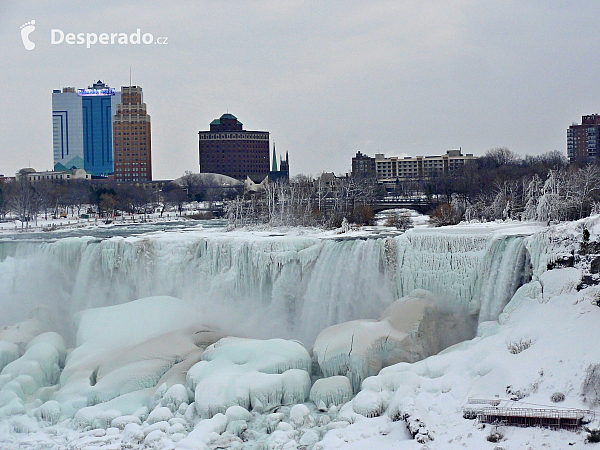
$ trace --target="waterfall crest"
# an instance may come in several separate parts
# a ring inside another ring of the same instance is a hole
[[[31,309],[44,304],[59,317],[67,318],[86,308],[120,304],[142,297],[165,295],[192,301],[207,324],[216,326],[228,333],[263,338],[277,337],[298,339],[310,346],[321,330],[330,325],[356,319],[377,318],[392,302],[416,289],[428,289],[449,306],[466,310],[471,315],[479,314],[479,320],[495,320],[518,287],[530,276],[529,259],[523,237],[499,235],[491,233],[452,233],[431,229],[415,229],[397,237],[324,238],[300,236],[264,236],[203,232],[149,234],[136,237],[101,239],[91,237],[67,238],[51,242],[0,242],[0,301],[3,306],[2,325],[9,325],[26,318]]]

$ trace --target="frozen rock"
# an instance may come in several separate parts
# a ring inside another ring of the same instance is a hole
[[[184,385],[180,384],[175,384],[166,390],[162,396],[156,403],[168,408],[174,413],[179,409],[180,405],[188,401],[188,393],[187,389]],[[166,387],[166,383],[164,386]]]
[[[377,417],[382,415],[387,407],[387,403],[382,393],[364,389],[359,392],[352,401],[353,411],[366,417]]]
[[[66,345],[63,337],[55,332],[46,332],[38,335],[34,338],[27,344],[26,349],[27,350],[37,344],[44,342],[50,345],[56,349],[59,354],[59,366],[64,368],[64,365],[67,353]]]
[[[224,414],[217,414],[210,419],[201,420],[195,427],[193,433],[198,435],[212,433],[220,434],[225,431],[228,423],[228,420]]]
[[[170,409],[166,407],[157,406],[148,416],[147,421],[150,424],[154,424],[154,423],[163,421],[167,422],[174,417]]]
[[[277,426],[277,430],[283,431],[286,432],[293,431],[294,429],[294,427],[290,424],[287,422],[280,422]]]
[[[542,286],[543,293],[542,297],[546,301],[550,298],[558,296],[566,292],[573,292],[579,283],[582,275],[580,270],[573,267],[556,269],[545,272],[540,276],[539,281]]]
[[[110,410],[99,410],[95,415],[92,425],[95,428],[99,428],[106,429],[110,427],[114,419],[119,418],[117,417],[123,416],[121,412],[117,410],[113,410],[109,409]]]
[[[144,438],[144,443],[147,447],[162,448],[166,448],[166,445],[163,444],[163,440],[164,441],[168,442],[166,433],[160,430],[155,430],[150,433]]]
[[[293,430],[289,431],[276,430],[275,432],[271,434],[267,440],[267,448],[279,448],[289,450],[298,448],[296,440],[299,434],[298,432]]]
[[[241,436],[242,433],[247,430],[248,426],[246,421],[244,420],[233,420],[228,423],[226,430],[226,432],[236,436]]]
[[[271,413],[266,416],[266,429],[267,433],[271,433],[276,429],[277,429],[278,424],[285,418],[284,414],[280,413]]]
[[[39,409],[40,413],[40,418],[52,424],[56,424],[59,420],[61,415],[61,411],[60,404],[56,401],[50,400],[43,404]]]
[[[187,377],[187,387],[195,392],[195,403],[198,414],[203,418],[209,418],[218,413],[225,413],[228,407],[237,405],[256,412],[262,412],[286,404],[301,402],[305,400],[310,388],[310,378],[309,373],[311,366],[310,356],[304,347],[297,342],[274,339],[265,341],[230,337],[221,340],[206,349],[202,360],[189,370]]]
[[[383,313],[379,320],[357,320],[332,326],[322,331],[317,338],[313,352],[325,377],[336,375],[344,375],[349,378],[354,392],[358,391],[360,384],[366,377],[375,375],[384,367],[404,361],[413,362],[439,352],[448,346],[471,337],[475,332],[474,324],[469,324],[464,314],[456,314],[446,311],[435,302],[432,294],[424,290],[413,291],[411,296],[397,300]]]
[[[148,405],[154,399],[173,409],[189,399],[182,389],[185,379],[185,374],[192,365],[199,361],[205,346],[219,339],[221,335],[205,330],[198,324],[197,317],[188,312],[194,309],[191,303],[171,297],[150,297],[115,306],[86,310],[80,314],[77,335],[77,346],[67,358],[66,365],[61,375],[61,388],[54,397],[62,404],[64,414],[73,415],[81,406],[81,401],[74,403],[74,398],[85,398],[84,405],[104,403],[121,397],[129,406],[129,413],[143,405]],[[164,384],[164,392],[156,398],[153,393]]]
[[[303,446],[309,446],[313,445],[319,441],[320,439],[319,433],[315,430],[314,429],[310,429],[310,430],[305,431],[302,435],[300,439],[299,444]]]
[[[2,375],[10,375],[13,379],[20,375],[29,375],[35,380],[36,388],[53,385],[57,384],[60,374],[60,368],[59,364],[61,357],[59,352],[51,342],[40,341],[28,348],[22,357],[6,365],[1,372]]]
[[[301,404],[297,404],[292,407],[290,411],[289,418],[291,424],[298,428],[302,427],[309,422],[310,418],[310,410],[305,405]]]
[[[23,402],[20,398],[14,398],[9,401],[6,405],[0,408],[0,418],[3,418],[26,413],[26,409]]]
[[[175,417],[171,419],[168,422],[170,425],[179,424],[186,426],[188,425],[188,422],[184,419],[179,417]]]
[[[210,445],[219,439],[221,434],[226,430],[228,424],[228,420],[225,415],[219,413],[209,419],[202,420],[197,423],[194,429],[189,433],[188,437],[178,442],[178,449],[207,449],[206,445]]]
[[[132,415],[127,415],[125,416],[121,416],[117,418],[114,419],[111,423],[111,427],[114,427],[119,429],[120,430],[124,430],[127,425],[132,424],[141,425],[141,421],[140,421],[139,417]]]
[[[316,380],[311,389],[310,394],[310,400],[317,405],[322,404],[325,408],[325,410],[332,405],[338,406],[345,403],[351,399],[353,395],[350,380],[345,376],[338,375]]]
[[[165,434],[171,427],[171,425],[166,421],[160,421],[152,424],[146,425],[143,424],[142,429],[142,430],[145,436],[152,432],[158,430],[163,431]]]
[[[146,406],[144,406],[137,409],[133,412],[133,415],[139,418],[141,422],[145,421],[148,416],[149,412],[149,408]]]
[[[36,381],[32,376],[28,375],[20,375],[13,379],[13,383],[18,383],[24,395],[29,396],[33,394],[37,391],[38,387]]]
[[[227,337],[220,340],[206,349],[202,357],[204,361],[209,361],[223,360],[232,362],[238,365],[247,365],[259,372],[270,374],[280,374],[291,369],[301,369],[307,372],[311,372],[311,359],[306,349],[296,341],[288,341],[281,339],[260,340],[231,337]]]
[[[304,402],[309,396],[311,388],[311,379],[308,371],[299,369],[289,369],[282,373],[283,383],[283,396],[281,401],[283,405],[292,405],[300,402]]]
[[[35,433],[40,430],[38,423],[34,418],[23,415],[13,417],[10,421],[10,423],[16,433],[24,434],[26,433],[28,434]]]
[[[181,433],[185,433],[186,431],[186,427],[184,424],[180,423],[176,423],[174,424],[169,424],[171,425],[167,432],[168,435],[170,436],[174,434]]]
[[[144,440],[145,436],[139,425],[135,423],[130,423],[125,426],[123,434],[123,443],[139,444]]]
[[[179,407],[176,413],[182,416],[185,415],[186,412],[189,405],[187,402],[183,402]]]
[[[229,421],[238,420],[250,421],[252,418],[252,414],[244,408],[238,405],[234,405],[227,408],[225,415]]]

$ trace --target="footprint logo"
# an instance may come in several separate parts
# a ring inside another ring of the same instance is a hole
[[[26,50],[31,50],[35,48],[35,43],[29,40],[29,36],[35,29],[35,20],[31,20],[31,21],[21,25],[21,35],[24,46]]]

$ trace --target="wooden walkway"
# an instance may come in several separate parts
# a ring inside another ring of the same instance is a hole
[[[575,430],[581,427],[584,423],[588,423],[590,418],[595,418],[595,412],[589,410],[562,408],[530,407],[519,406],[499,406],[502,400],[498,399],[487,400],[485,399],[468,399],[469,405],[487,405],[482,407],[477,407],[471,406],[465,407],[465,417],[476,418],[483,423],[511,426],[526,427],[536,426],[557,429]]]

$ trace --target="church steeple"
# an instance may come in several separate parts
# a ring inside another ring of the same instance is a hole
[[[275,143],[274,142],[273,149],[272,162],[272,166],[271,170],[272,172],[276,172],[278,171],[276,155]]]

